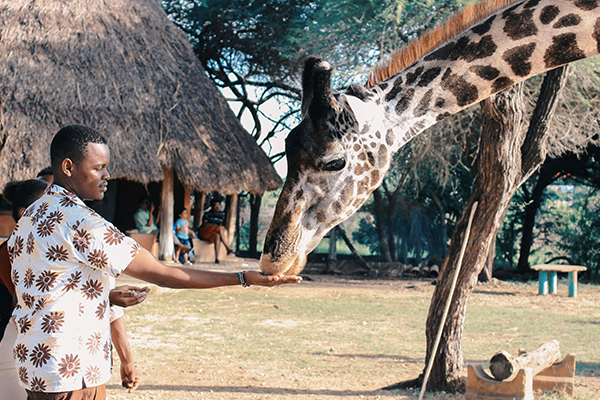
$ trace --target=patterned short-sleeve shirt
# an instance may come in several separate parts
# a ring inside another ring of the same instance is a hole
[[[119,276],[139,252],[139,245],[132,239],[124,235],[111,224],[88,207],[74,194],[55,184],[48,187],[44,195],[29,207],[19,221],[8,243],[12,269],[12,276],[18,303],[12,315],[19,332],[14,348],[14,355],[21,383],[28,390],[39,392],[63,392],[101,385],[109,380],[111,372],[111,349],[109,300],[110,278]]]

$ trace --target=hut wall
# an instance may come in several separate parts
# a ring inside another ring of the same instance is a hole
[[[162,182],[152,182],[146,185],[138,182],[124,179],[109,180],[109,188],[105,197],[102,201],[96,201],[89,204],[93,209],[109,221],[113,223],[117,228],[124,232],[136,228],[133,216],[139,207],[139,199],[143,194],[148,194],[150,198],[160,205],[162,185]],[[175,209],[184,206],[185,189],[179,180],[175,179],[174,189],[175,203]]]

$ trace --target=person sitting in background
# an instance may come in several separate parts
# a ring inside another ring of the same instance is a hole
[[[208,241],[214,244],[215,254],[215,263],[220,263],[219,254],[221,242],[227,248],[227,254],[231,254],[233,252],[231,246],[226,242],[227,232],[223,224],[225,217],[225,213],[221,211],[221,197],[215,197],[211,202],[211,206],[209,210],[203,214],[202,224],[198,231],[198,237],[202,240]]]
[[[139,208],[134,215],[135,223],[139,233],[150,233],[158,235],[158,228],[156,224],[160,219],[160,209],[159,209],[155,221],[154,216],[154,212],[155,208],[154,204],[148,195],[144,195],[140,197],[138,204],[139,204]]]
[[[189,229],[188,213],[186,208],[183,207],[178,210],[177,214],[179,218],[175,223],[175,235],[181,244],[182,245],[191,248],[191,242],[190,238],[194,238],[196,237],[193,231]],[[189,260],[190,252],[189,250],[187,251],[180,251],[179,261],[186,265],[192,264]]]

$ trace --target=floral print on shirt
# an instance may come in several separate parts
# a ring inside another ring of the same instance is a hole
[[[18,331],[14,354],[21,383],[28,391],[61,392],[81,389],[84,383],[87,387],[103,384],[110,378],[111,368],[110,318],[108,310],[110,281],[121,273],[139,252],[139,245],[85,205],[76,195],[55,184],[49,187],[44,195],[25,211],[8,243],[15,292],[18,302],[13,312]]]

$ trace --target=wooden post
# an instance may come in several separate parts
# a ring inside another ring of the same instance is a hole
[[[549,276],[549,293],[552,294],[557,294],[557,282],[558,284],[557,277],[557,272],[555,271],[550,271],[548,272]]]
[[[184,186],[184,207],[187,211],[189,221],[190,220],[191,220],[191,193],[191,188],[186,186]]]
[[[174,249],[173,233],[174,211],[174,195],[173,191],[174,183],[174,172],[172,168],[163,164],[162,167],[163,171],[163,175],[161,198],[161,202],[162,214],[160,223],[159,234],[160,239],[159,258],[160,260],[169,261],[173,261]]]
[[[577,287],[578,275],[578,271],[569,271],[568,274],[569,293],[569,297],[577,297]]]
[[[548,293],[548,273],[549,272],[540,270],[539,273],[539,295],[547,295]]]
[[[235,237],[236,215],[237,206],[238,200],[238,193],[231,195],[227,195],[226,208],[227,206],[226,217],[224,223],[224,225],[228,233],[227,243],[231,245]]]
[[[194,220],[193,225],[194,231],[201,225],[202,221],[206,196],[205,192],[200,192],[196,192],[194,207]]]

